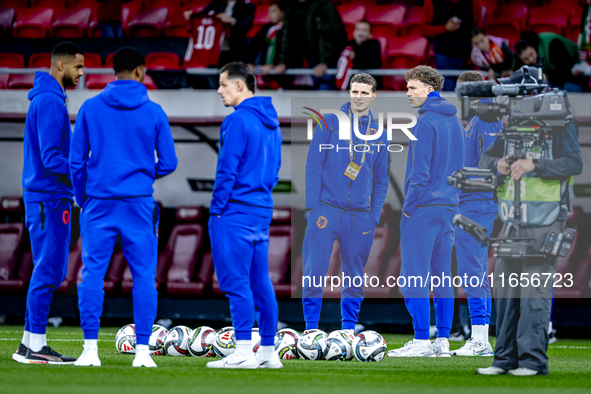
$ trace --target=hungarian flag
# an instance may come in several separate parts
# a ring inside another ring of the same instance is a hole
[[[336,83],[337,89],[346,90],[348,89],[349,81],[351,77],[351,73],[353,68],[353,61],[351,57],[353,51],[351,46],[347,46],[342,52],[338,60],[337,66]]]

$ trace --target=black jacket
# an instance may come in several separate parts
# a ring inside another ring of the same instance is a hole
[[[349,44],[352,48],[355,55],[353,61],[353,67],[356,69],[376,69],[381,68],[382,64],[381,57],[381,50],[380,41],[371,39],[373,40],[368,40],[359,45],[353,40],[349,41]]]
[[[289,67],[297,67],[302,65],[302,59],[305,58],[313,64],[324,63],[330,67],[334,67],[347,41],[347,36],[343,22],[334,4],[329,0],[308,0],[302,3],[297,0],[292,0],[286,9],[283,30],[283,37],[279,59],[280,63],[284,63]]]

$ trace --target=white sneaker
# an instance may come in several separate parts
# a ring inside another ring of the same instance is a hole
[[[132,367],[141,367],[156,368],[157,366],[150,355],[149,352],[145,352],[141,351],[143,352],[137,352],[132,363]]]
[[[557,330],[555,329],[551,329],[553,330],[549,331],[549,339],[548,343],[551,344],[555,343],[557,342],[557,338],[556,336]]]
[[[492,366],[491,367],[485,368],[481,368],[477,369],[475,373],[477,374],[484,375],[498,375],[507,374],[507,370],[498,367]]]
[[[101,367],[101,362],[98,356],[98,349],[86,349],[86,347],[80,356],[75,362],[74,365],[79,366],[96,366]]]
[[[397,349],[391,350],[386,354],[390,357],[436,357],[432,347],[430,341],[424,343],[417,341],[411,340],[404,345],[404,347]]]
[[[490,343],[483,344],[482,342],[476,340],[475,338],[471,338],[459,349],[452,351],[451,354],[458,356],[483,356],[485,357],[494,356],[494,352]]]
[[[529,376],[540,375],[544,375],[544,374],[532,369],[521,367],[519,367],[519,368],[511,370],[507,372],[509,375],[520,376]]]
[[[220,368],[243,369],[255,369],[259,368],[259,363],[254,355],[247,357],[242,357],[235,353],[232,354],[220,360],[216,361],[208,362],[206,366],[209,368]]]
[[[454,341],[458,342],[461,341],[461,342],[465,341],[465,338],[463,334],[461,334],[458,330],[458,332],[450,334],[449,338],[447,339],[450,341]]]
[[[283,368],[283,365],[277,353],[273,352],[272,356],[270,358],[264,359],[261,353],[257,351],[256,356],[256,360],[259,364],[259,368],[279,369]]]
[[[437,357],[451,357],[450,351],[450,347],[449,342],[447,338],[440,337],[435,340],[432,345],[433,349],[434,352]]]

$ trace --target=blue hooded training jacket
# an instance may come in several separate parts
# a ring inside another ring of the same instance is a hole
[[[487,122],[483,120],[478,116],[474,116],[469,121],[465,129],[465,160],[464,167],[473,167],[478,168],[480,158],[483,152],[487,150],[489,146],[493,144],[497,137],[490,135],[501,132],[503,128],[501,120],[494,122]],[[494,201],[494,192],[470,192],[460,191],[460,204],[471,201]],[[492,103],[492,99],[481,99],[480,103]],[[496,205],[493,206],[496,210]]]
[[[242,101],[239,105],[234,107],[235,111],[224,119],[220,132],[220,151],[218,157],[214,189],[210,209],[210,214],[220,215],[229,205],[236,211],[271,218],[273,209],[273,199],[272,192],[279,179],[279,171],[281,164],[281,153],[282,137],[277,114],[270,97],[252,97]]]
[[[447,177],[464,166],[464,127],[456,115],[457,111],[456,107],[440,96],[439,92],[431,92],[420,110],[417,123],[411,131],[417,140],[411,142],[408,154],[405,181],[405,199],[402,211],[411,216],[418,208],[428,206],[440,206],[458,211],[460,190],[447,185]]]
[[[142,83],[131,80],[118,80],[108,84],[100,94],[87,100],[79,110],[72,138],[70,156],[70,169],[77,203],[82,206],[88,197],[107,199],[117,199],[129,197],[152,197],[154,180],[175,171],[178,162],[175,152],[174,144],[167,117],[161,107],[149,99],[146,88]],[[155,159],[155,151],[157,156],[157,163]]]
[[[71,128],[66,106],[66,94],[55,78],[46,72],[36,72],[33,88],[29,92],[28,97],[31,101],[26,119],[24,141],[24,164],[22,177],[23,197],[25,203],[38,202],[61,198],[67,198],[72,200],[73,195],[68,163]]]
[[[337,116],[332,113],[324,116],[328,129],[324,126],[317,125],[307,156],[306,169],[306,209],[313,209],[317,204],[321,203],[348,211],[370,211],[377,225],[388,190],[389,180],[390,158],[388,149],[389,143],[385,129],[377,140],[365,141],[356,136],[351,125],[351,135],[353,139],[353,160],[357,165],[361,164],[363,150],[367,150],[365,162],[354,181],[344,175],[350,161],[349,150],[350,146],[348,141],[339,139],[339,124]],[[361,134],[375,134],[379,128],[370,110],[368,115],[360,117],[358,129]],[[350,103],[346,103],[339,109],[349,116]],[[329,145],[333,145],[331,149],[326,149]]]

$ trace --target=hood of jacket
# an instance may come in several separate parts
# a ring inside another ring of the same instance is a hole
[[[67,98],[65,93],[61,86],[55,78],[46,72],[36,71],[35,76],[33,88],[29,91],[28,95],[28,99],[31,100],[37,95],[45,92],[49,92],[53,93],[57,95],[64,100]]]
[[[240,104],[235,107],[235,111],[248,111],[255,115],[268,129],[275,130],[280,125],[277,117],[277,113],[274,107],[273,108],[271,97],[260,97],[256,96],[243,100]]]
[[[419,111],[419,115],[429,111],[441,114],[447,116],[454,116],[457,112],[457,108],[444,98],[440,94],[439,92],[435,91],[430,93]]]
[[[111,107],[128,110],[135,109],[149,101],[146,87],[142,83],[131,80],[116,80],[107,85],[100,94],[100,97]]]

